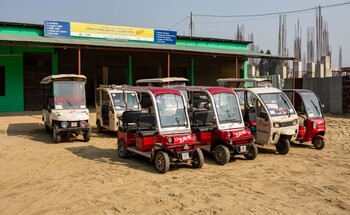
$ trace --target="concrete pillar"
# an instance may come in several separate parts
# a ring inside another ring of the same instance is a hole
[[[316,64],[316,70],[315,77],[325,78],[324,77],[324,64],[320,63]]]
[[[255,77],[256,77],[260,76],[260,72],[259,69],[256,68],[255,73]]]
[[[248,77],[255,77],[256,75],[256,69],[254,65],[249,64],[248,67]]]
[[[287,75],[287,67],[282,65],[277,65],[276,70],[276,74],[279,75],[280,75],[281,80],[288,78]]]
[[[315,76],[316,67],[315,63],[311,62],[309,63],[307,63],[307,77],[310,78],[314,78]]]
[[[323,56],[321,60],[321,61],[324,65],[324,77],[332,77],[331,67],[330,56]]]
[[[296,61],[294,66],[295,66],[296,71],[296,75],[295,78],[302,78],[303,74],[302,73],[302,62],[300,61]]]

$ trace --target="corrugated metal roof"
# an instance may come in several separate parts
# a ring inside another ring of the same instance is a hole
[[[60,45],[66,45],[96,47],[107,47],[129,49],[140,49],[157,50],[175,52],[185,52],[207,54],[220,55],[229,55],[246,57],[259,58],[274,58],[290,60],[294,58],[289,57],[285,57],[269,55],[251,51],[247,50],[236,50],[217,48],[195,47],[191,46],[169,45],[149,43],[112,40],[85,39],[69,38],[58,38],[52,37],[34,36],[12,35],[0,35],[0,41],[24,42],[39,43],[51,44]]]

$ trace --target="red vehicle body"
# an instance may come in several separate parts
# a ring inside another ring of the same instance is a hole
[[[214,155],[216,162],[222,165],[226,164],[232,155],[243,154],[248,159],[255,159],[258,153],[256,145],[253,142],[253,137],[249,128],[246,128],[241,114],[237,96],[232,89],[221,87],[210,87],[189,86],[185,87],[175,87],[183,92],[186,91],[189,102],[188,106],[189,114],[191,117],[191,124],[192,132],[196,134],[199,142],[201,142],[201,149],[208,151]]]
[[[131,90],[140,94],[140,103],[143,109],[147,109],[147,111],[125,111],[120,118],[123,124],[119,127],[118,134],[118,153],[120,157],[124,158],[128,157],[131,153],[136,153],[149,158],[154,162],[157,169],[160,173],[168,172],[170,164],[174,164],[183,162],[190,163],[197,168],[201,168],[204,162],[204,158],[199,146],[196,135],[191,133],[189,120],[184,101],[183,95],[177,90],[164,88],[148,87],[124,87],[124,90]]]
[[[325,145],[324,137],[326,132],[326,128],[325,119],[323,114],[321,105],[319,99],[312,91],[304,89],[287,89],[283,90],[286,94],[291,100],[298,114],[299,118],[299,130],[298,134],[297,139],[300,143],[307,142],[311,141],[316,149],[323,149]]]

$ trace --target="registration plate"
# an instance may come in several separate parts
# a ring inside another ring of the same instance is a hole
[[[246,152],[247,150],[246,146],[240,146],[240,152]]]
[[[77,122],[71,122],[71,127],[77,127]]]
[[[188,160],[189,158],[189,153],[188,152],[184,152],[183,154],[182,152],[182,159],[184,160]]]

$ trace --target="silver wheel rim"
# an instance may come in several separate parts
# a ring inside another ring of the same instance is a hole
[[[218,161],[223,162],[225,159],[225,152],[223,148],[221,147],[217,147],[217,149],[215,151],[215,156]]]
[[[156,165],[158,170],[163,170],[165,167],[165,159],[163,155],[159,154],[158,154],[156,158]]]

